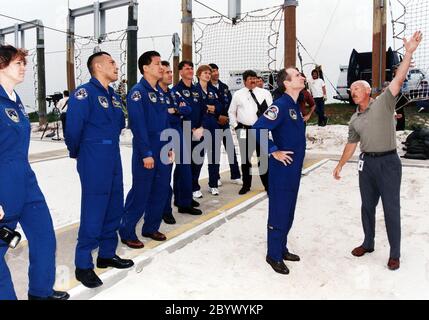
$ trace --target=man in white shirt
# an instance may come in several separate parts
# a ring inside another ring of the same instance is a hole
[[[60,111],[61,114],[60,117],[62,124],[63,134],[64,139],[65,137],[66,119],[66,115],[67,111],[69,96],[69,91],[67,90],[66,89],[63,93],[64,97],[58,102],[57,107]]]
[[[254,137],[249,131],[259,118],[273,102],[270,91],[256,87],[257,79],[257,74],[251,70],[243,72],[243,78],[245,86],[234,94],[229,111],[230,124],[232,128],[236,130],[240,146],[243,181],[243,187],[240,191],[239,195],[243,195],[251,191],[252,177],[250,170],[252,166],[251,161],[255,149],[259,158],[260,156],[260,145],[256,142]],[[264,172],[260,172],[260,177],[266,191],[268,191],[268,177],[267,166],[259,166]]]
[[[320,78],[318,70],[314,69],[312,72],[312,78],[308,82],[310,89],[312,95],[315,101],[316,105],[316,112],[319,118],[318,123],[319,126],[326,126],[329,119],[325,116],[325,112],[324,110],[327,97],[326,85],[323,79]]]

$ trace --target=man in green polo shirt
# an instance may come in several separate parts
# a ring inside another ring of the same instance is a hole
[[[358,106],[357,112],[352,116],[349,127],[349,138],[342,157],[333,174],[336,180],[340,180],[342,168],[354,154],[360,141],[362,153],[359,158],[359,181],[362,204],[362,220],[365,237],[363,244],[352,251],[352,255],[359,257],[374,251],[375,243],[375,217],[377,205],[381,196],[383,205],[388,238],[390,246],[390,256],[387,267],[391,270],[397,270],[400,266],[401,225],[400,216],[400,194],[402,174],[402,166],[397,151],[396,134],[394,117],[396,102],[396,97],[400,92],[411,64],[413,54],[422,40],[422,34],[419,30],[408,40],[404,38],[405,55],[401,64],[397,70],[396,75],[386,90],[376,99],[371,99],[371,86],[365,81],[356,81],[351,87],[351,94],[354,101]]]

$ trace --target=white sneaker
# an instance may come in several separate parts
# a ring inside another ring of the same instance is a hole
[[[198,199],[204,198],[203,197],[203,193],[202,195],[201,191],[195,191],[197,192],[193,192],[193,198]]]
[[[212,196],[219,196],[220,193],[219,192],[218,188],[210,188],[209,186],[209,192],[210,192]]]
[[[218,183],[218,187],[221,187],[223,184],[221,180],[219,180]]]
[[[243,185],[243,181],[240,179],[235,179],[230,181],[232,182],[230,183],[238,185]]]

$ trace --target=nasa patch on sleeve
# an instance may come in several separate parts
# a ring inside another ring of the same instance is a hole
[[[79,100],[83,100],[87,98],[88,97],[88,93],[85,88],[80,88],[80,89],[76,91],[75,96],[76,99]]]
[[[138,91],[136,91],[132,94],[131,99],[135,102],[136,102],[140,101],[142,97],[141,96],[140,92]]]
[[[273,105],[274,106],[269,107],[265,113],[264,112],[264,116],[268,119],[272,121],[274,121],[278,118],[279,112],[279,108],[277,106]]]

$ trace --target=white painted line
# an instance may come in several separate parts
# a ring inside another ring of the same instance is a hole
[[[312,172],[323,166],[327,163],[331,161],[330,159],[325,159],[320,161],[306,169],[302,171],[302,175],[305,176],[309,175]]]
[[[242,210],[253,205],[267,197],[265,192],[257,195],[230,209],[192,229],[145,253],[133,259],[135,265],[133,268],[126,270],[122,270],[112,269],[104,273],[100,277],[104,284],[102,287],[95,289],[89,289],[81,285],[69,291],[72,300],[85,300],[93,298],[98,294],[110,288],[125,278],[131,273],[141,273],[146,266],[159,254],[165,251],[172,252],[183,247],[215,229],[240,214]]]

